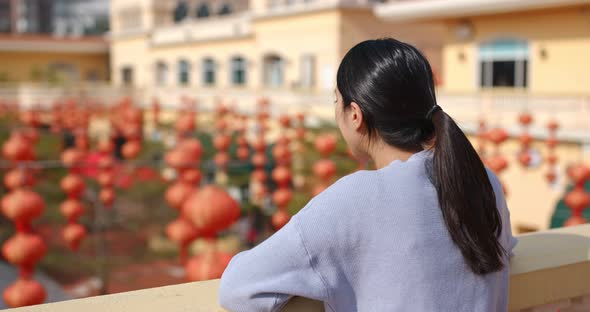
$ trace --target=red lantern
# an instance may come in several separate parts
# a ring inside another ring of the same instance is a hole
[[[521,134],[521,135],[519,138],[520,142],[523,147],[529,147],[532,142],[533,142],[533,138],[530,134],[525,132],[526,133]]]
[[[239,146],[237,150],[237,156],[240,160],[245,161],[248,159],[249,155],[249,148],[244,146]]]
[[[289,128],[291,125],[291,121],[288,115],[283,115],[279,117],[279,121],[281,125],[285,128]]]
[[[141,150],[141,145],[140,141],[136,140],[132,140],[125,143],[122,148],[122,152],[123,156],[127,159],[132,159],[138,156]]]
[[[4,158],[13,161],[25,161],[33,159],[33,151],[32,146],[29,140],[21,133],[17,132],[13,132],[9,139],[3,144],[2,151]]]
[[[530,165],[532,158],[529,152],[528,151],[524,151],[520,153],[519,152],[518,159],[522,166],[527,167]]]
[[[40,236],[35,234],[21,232],[17,232],[16,234],[6,241],[2,248],[2,254],[7,260],[9,262],[15,265],[27,267],[32,267],[47,253],[47,247]]]
[[[328,180],[333,177],[336,173],[337,168],[333,161],[328,159],[324,159],[315,163],[313,167],[313,171],[316,176],[323,180]]]
[[[271,222],[275,230],[277,230],[277,231],[287,224],[291,217],[286,211],[282,210],[277,210],[275,214],[273,214]]]
[[[527,112],[526,112],[519,115],[519,123],[525,126],[527,126],[531,124],[533,120],[533,118],[531,114]]]
[[[494,128],[488,132],[486,136],[488,140],[492,142],[497,145],[501,144],[502,143],[508,139],[508,134],[504,129],[500,128]]]
[[[282,208],[285,207],[292,200],[293,196],[292,191],[287,188],[280,188],[274,192],[273,195],[273,201],[277,206]]]
[[[181,171],[181,180],[182,182],[194,185],[199,183],[201,179],[201,173],[198,169],[192,168],[188,169],[186,169]]]
[[[213,143],[215,148],[219,151],[226,151],[229,147],[231,142],[231,138],[227,135],[222,134],[215,136]]]
[[[324,157],[328,155],[334,151],[336,146],[336,139],[333,135],[327,134],[317,137],[315,141],[315,146],[316,148],[320,153]]]
[[[60,184],[63,191],[71,198],[79,198],[84,190],[85,186],[84,180],[79,175],[73,174],[68,174],[62,179]]]
[[[182,140],[179,146],[179,149],[188,154],[188,157],[194,160],[198,160],[201,158],[202,154],[202,148],[201,144],[197,139],[191,138],[190,139],[186,139]]]
[[[114,172],[109,170],[105,170],[98,173],[97,180],[100,185],[104,187],[112,187],[115,181],[115,176]]]
[[[182,205],[189,196],[195,189],[189,184],[181,182],[176,182],[166,190],[165,197],[166,201],[172,208],[177,209],[181,209]]]
[[[186,267],[187,277],[189,281],[200,281],[220,278],[225,269],[229,263],[232,257],[231,255],[215,251],[210,251],[193,258],[187,262]]]
[[[291,180],[291,172],[287,167],[283,166],[280,166],[275,168],[272,172],[272,177],[274,181],[276,181],[279,186],[288,186]]]
[[[17,189],[5,195],[2,199],[2,211],[6,217],[15,222],[27,223],[41,215],[45,207],[45,205],[41,197],[36,193],[27,189]]]
[[[171,240],[182,246],[186,245],[195,239],[196,239],[199,233],[197,229],[193,224],[193,223],[183,218],[178,218],[171,222],[166,228],[166,233],[170,240]]]
[[[256,167],[262,167],[266,164],[267,160],[265,154],[261,153],[255,153],[252,157],[251,162],[252,160],[252,164]]]
[[[60,207],[60,211],[68,220],[69,221],[73,222],[77,220],[85,211],[85,209],[82,203],[77,199],[68,198],[68,199],[61,203]]]
[[[71,167],[79,165],[79,163],[83,161],[84,157],[84,153],[80,150],[75,148],[71,148],[62,152],[61,159],[63,164],[67,167]]]
[[[221,152],[217,154],[216,154],[214,158],[214,162],[218,168],[226,168],[229,163],[230,159],[229,158],[229,154],[225,152]]]
[[[4,183],[7,188],[11,190],[14,189],[26,186],[30,186],[34,184],[34,179],[32,175],[28,170],[16,168],[11,170],[5,174],[4,179]]]
[[[264,170],[262,169],[257,169],[253,171],[251,176],[254,181],[258,182],[263,183],[267,180],[267,176]]]
[[[196,225],[197,228],[203,230],[203,232],[212,234],[227,228],[239,218],[241,212],[239,204],[220,187],[213,185],[209,185],[204,187],[190,196],[183,205],[183,214]]]
[[[108,188],[102,188],[99,193],[99,198],[103,205],[107,207],[109,207],[113,204],[115,196],[115,193],[113,188],[112,188],[106,187]]]
[[[13,307],[20,307],[33,305],[40,304],[44,302],[46,297],[46,293],[42,285],[35,280],[19,278],[19,279],[5,289],[3,295],[4,301],[8,306]]]
[[[74,251],[78,250],[81,242],[85,237],[87,233],[85,227],[80,224],[75,223],[71,223],[66,225],[62,232],[62,236],[64,240],[70,249]]]

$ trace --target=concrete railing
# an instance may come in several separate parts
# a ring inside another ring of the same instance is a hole
[[[573,312],[590,311],[590,225],[579,226],[533,233],[519,236],[519,243],[514,251],[515,255],[511,262],[511,271],[509,311],[520,312]],[[111,312],[156,311],[178,312],[182,311],[209,312],[224,311],[217,303],[218,280],[204,281],[103,296],[80,299],[16,309],[13,311],[48,312],[70,312],[79,311],[90,312],[107,311]],[[316,312],[324,311],[321,303],[302,298],[295,298],[282,310],[290,312]]]

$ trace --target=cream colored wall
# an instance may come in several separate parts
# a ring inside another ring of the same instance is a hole
[[[453,36],[452,28],[458,25],[454,22],[449,23],[450,30],[447,43],[443,50],[443,61],[446,70],[444,74],[445,90],[468,92],[478,89],[479,73],[478,63],[477,46],[480,42],[496,38],[512,38],[529,40],[529,90],[536,94],[588,94],[590,83],[590,27],[590,11],[579,8],[569,8],[522,13],[517,13],[469,18],[474,30],[474,39],[467,42],[458,42]],[[545,49],[547,53],[547,59],[540,59],[540,49]],[[464,61],[459,58],[460,52],[465,56]]]
[[[149,78],[148,73],[149,68],[148,67],[149,54],[147,36],[143,35],[139,35],[134,37],[122,39],[118,39],[112,42],[110,48],[112,81],[117,86],[122,85],[122,76],[121,69],[125,66],[132,66],[134,74],[133,72],[134,85],[138,87],[145,87]]]
[[[146,67],[148,67],[146,85],[155,85],[155,62],[162,61],[168,65],[168,75],[167,86],[179,86],[178,79],[178,69],[177,64],[179,60],[184,58],[191,63],[190,82],[187,88],[204,87],[202,76],[202,60],[208,57],[212,58],[217,62],[216,73],[216,81],[215,85],[206,88],[216,89],[229,88],[256,88],[258,85],[258,73],[256,69],[260,65],[257,59],[256,51],[254,49],[255,42],[252,38],[216,41],[178,45],[174,45],[159,47],[155,47],[150,50],[149,55],[144,61],[147,62]],[[240,56],[247,59],[246,85],[242,87],[236,87],[231,85],[230,76],[230,59],[235,56]]]
[[[31,81],[31,72],[36,69],[45,71],[51,63],[72,64],[78,70],[81,80],[85,80],[89,72],[97,72],[99,80],[103,81],[108,80],[109,75],[108,68],[108,57],[107,53],[92,54],[88,53],[58,53],[36,52],[0,52],[0,73],[6,73],[10,81],[24,82]]]
[[[256,37],[256,44],[255,48],[261,58],[257,61],[262,63],[262,55],[274,52],[286,58],[287,62],[285,73],[285,86],[289,87],[300,79],[300,69],[301,57],[305,54],[315,55],[315,78],[316,90],[333,89],[335,82],[335,75],[339,59],[339,41],[341,37],[339,31],[340,15],[337,9],[276,18],[270,18],[255,20],[253,30]]]

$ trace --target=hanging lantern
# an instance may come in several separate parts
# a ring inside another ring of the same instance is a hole
[[[165,198],[168,204],[173,208],[179,210],[182,206],[182,205],[192,192],[193,192],[194,188],[189,184],[181,182],[176,182],[166,190],[165,194]]]
[[[23,278],[19,278],[4,290],[3,298],[5,303],[9,306],[14,308],[39,304],[43,303],[45,300],[47,295],[42,285],[35,280]]]
[[[232,255],[219,252],[215,250],[211,250],[189,260],[186,265],[187,279],[190,281],[201,281],[220,278],[225,269],[231,260]]]
[[[574,187],[570,192],[565,195],[564,200],[565,204],[571,209],[571,215],[564,224],[564,226],[572,226],[587,223],[582,214],[584,209],[590,206],[590,195],[585,190],[585,185],[588,180],[590,180],[590,167],[581,164],[570,167],[567,171],[568,175],[574,183]]]
[[[210,235],[214,234],[225,229],[235,222],[239,217],[241,212],[239,204],[220,187],[213,185],[209,185],[191,194],[183,205],[182,210],[183,214],[187,219],[192,221],[199,230]]]
[[[68,223],[62,231],[62,236],[64,240],[70,249],[74,251],[78,250],[81,242],[86,236],[87,232],[84,226],[80,224],[76,223]]]

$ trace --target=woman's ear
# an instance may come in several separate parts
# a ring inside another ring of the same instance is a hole
[[[350,113],[349,114],[350,121],[353,126],[354,130],[360,130],[363,124],[363,115],[362,111],[357,103],[353,102],[350,103],[349,109]]]

